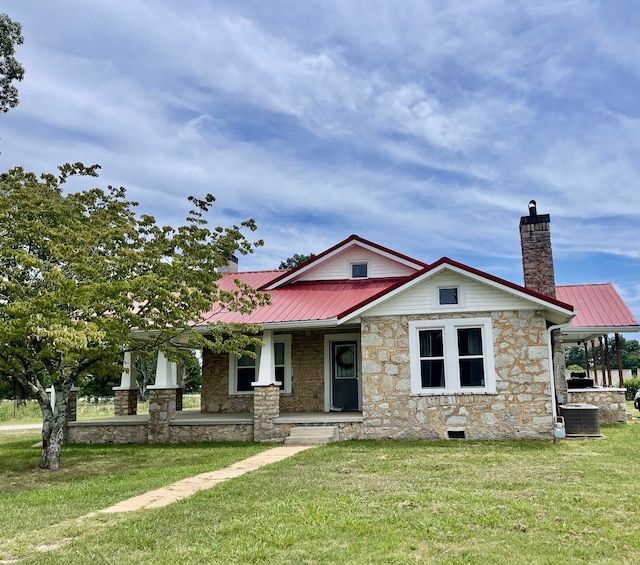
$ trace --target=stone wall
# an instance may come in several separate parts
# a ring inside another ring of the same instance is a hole
[[[149,388],[149,412],[148,439],[149,443],[167,443],[169,438],[169,423],[175,417],[176,407],[176,395],[177,391],[175,388],[169,389],[153,389]]]
[[[93,444],[148,444],[148,423],[122,425],[118,424],[81,423],[68,425],[68,443]],[[199,424],[181,424],[171,423],[168,427],[168,433],[166,443],[235,441],[253,441],[253,424],[246,423],[205,425]]]
[[[101,424],[93,423],[89,425],[81,423],[70,423],[67,428],[67,443],[95,444],[125,444],[129,443],[144,444],[148,442],[148,427],[146,423],[121,425],[117,424]]]
[[[537,438],[550,437],[552,426],[546,323],[542,313],[531,311],[510,311],[506,312],[480,312],[469,315],[389,316],[363,319],[362,327],[363,412],[365,438],[448,438],[448,431],[463,432],[467,439],[512,438]],[[408,324],[411,320],[461,318],[492,317],[496,379],[496,394],[411,394],[409,336]]]
[[[325,425],[327,426],[338,427],[338,441],[344,441],[352,439],[365,439],[364,430],[362,422],[329,422],[324,424],[317,422],[315,422],[309,425],[318,426]],[[277,419],[274,428],[274,437],[284,442],[284,438],[288,437],[291,429],[295,427],[299,427],[302,424],[288,423],[278,423]]]
[[[320,331],[313,331],[308,331],[292,333],[292,395],[281,395],[280,402],[280,412],[324,412],[324,333]]]
[[[206,413],[249,413],[253,411],[253,394],[229,395],[229,354],[216,354],[204,349],[203,356],[201,402],[201,412]]]
[[[263,442],[272,441],[274,438],[274,420],[279,414],[279,400],[280,390],[278,386],[274,385],[258,386],[254,388],[254,441]]]
[[[310,330],[292,333],[292,393],[280,393],[280,412],[324,412],[324,335],[322,331]],[[244,413],[253,411],[253,394],[229,395],[229,354],[215,354],[209,351],[203,351],[201,409],[202,413]]]
[[[202,442],[237,441],[253,441],[253,424],[223,424],[211,425],[179,424],[181,425],[173,424],[169,426],[169,443]]]
[[[134,389],[118,389],[114,390],[115,395],[114,400],[114,412],[116,416],[137,415],[138,388]]]
[[[627,417],[625,395],[625,388],[619,388],[599,389],[594,388],[590,389],[573,389],[568,392],[568,403],[584,403],[593,405],[599,407],[599,420],[601,424],[615,424],[627,422]]]

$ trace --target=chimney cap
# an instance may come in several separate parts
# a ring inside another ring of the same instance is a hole
[[[525,216],[521,217],[520,225],[526,225],[546,223],[550,222],[550,214],[537,214],[537,203],[534,199],[530,200],[528,205],[529,211],[529,216]]]

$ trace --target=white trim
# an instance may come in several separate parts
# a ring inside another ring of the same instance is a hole
[[[358,410],[362,411],[362,369],[361,365],[362,361],[361,348],[361,333],[338,333],[336,334],[324,334],[324,388],[325,392],[324,401],[324,408],[325,412],[331,412],[332,388],[332,381],[331,377],[332,363],[332,343],[346,341],[356,341],[356,352],[358,367],[357,375],[358,387]]]
[[[460,393],[465,394],[492,394],[496,392],[496,384],[492,324],[491,318],[484,318],[464,318],[433,320],[418,320],[409,322],[409,342],[411,385],[411,394],[431,395]],[[484,367],[485,385],[481,387],[461,387],[458,362],[459,357],[458,353],[457,330],[464,328],[478,328],[482,329],[482,340]],[[432,330],[441,329],[443,333],[443,340],[445,371],[445,388],[423,388],[421,380],[419,334],[420,330]]]
[[[284,343],[285,366],[284,367],[284,385],[280,392],[282,394],[290,394],[292,391],[292,334],[272,335],[272,344],[280,343]],[[249,391],[237,391],[237,379],[238,357],[233,354],[229,354],[228,394],[231,396],[240,396],[253,395],[253,390]],[[257,347],[256,351],[255,368],[257,381],[250,383],[255,386],[268,384],[276,384],[280,386],[280,381],[266,382],[259,381],[260,364],[262,347]],[[272,357],[273,372],[275,373],[275,352]]]
[[[365,280],[370,278],[370,274],[369,261],[365,259],[360,260],[352,260],[348,262],[347,273],[347,277],[351,280]],[[362,277],[353,277],[353,267],[357,265],[364,265],[366,268],[366,276]]]
[[[434,310],[443,311],[450,311],[465,310],[467,299],[465,282],[461,281],[454,284],[447,284],[433,285],[431,288],[432,295],[430,300]],[[458,293],[458,302],[455,304],[440,304],[440,289],[457,289]]]
[[[166,389],[181,388],[178,384],[178,376],[177,363],[168,360],[162,351],[158,351],[158,355],[154,385],[147,386],[147,389]]]
[[[436,275],[444,270],[450,270],[450,271],[513,295],[542,307],[547,313],[553,315],[553,321],[558,318],[569,320],[575,316],[575,312],[560,307],[521,291],[512,288],[489,279],[475,274],[447,263],[444,263],[436,268],[425,273],[411,280],[399,287],[375,300],[368,303],[341,319],[338,323],[342,324],[353,321],[361,316],[367,311],[374,307],[379,305],[402,293],[416,285],[420,284]]]

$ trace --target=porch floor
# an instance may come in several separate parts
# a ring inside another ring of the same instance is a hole
[[[194,410],[185,410],[176,412],[175,417],[169,425],[212,425],[239,424],[253,424],[253,413],[202,413],[196,409]],[[292,413],[285,412],[275,419],[275,423],[286,424],[325,424],[351,422],[362,422],[362,412],[304,412]],[[148,425],[149,417],[148,413],[139,415],[115,416],[69,422],[68,425],[72,427],[102,425]]]

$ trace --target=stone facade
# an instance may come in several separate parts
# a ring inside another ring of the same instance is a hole
[[[176,407],[176,388],[168,389],[149,389],[149,412],[148,439],[149,443],[167,443],[169,440],[169,423],[175,417]]]
[[[388,316],[363,320],[362,328],[363,416],[365,438],[415,438],[432,439],[449,437],[449,432],[464,433],[464,437],[471,439],[517,438],[539,438],[550,437],[552,427],[551,398],[546,326],[544,314],[533,311],[508,311],[453,315],[405,316]],[[490,317],[492,321],[496,384],[496,394],[411,394],[409,336],[409,321],[424,319],[471,318]]]
[[[310,425],[316,426],[325,425],[339,428],[338,429],[338,441],[344,441],[354,439],[364,439],[364,430],[362,422],[334,422],[323,424],[316,422]],[[278,423],[276,418],[276,424],[274,428],[274,436],[282,441],[287,437],[293,427],[298,427],[302,424],[284,423]]]
[[[267,386],[256,386],[254,389],[254,441],[261,442],[273,441],[275,439],[274,432],[274,421],[279,414],[279,402],[280,390],[278,385],[269,385]]]
[[[114,400],[114,411],[116,416],[137,415],[138,388],[133,389],[117,389],[114,391],[115,395]]]
[[[593,405],[599,407],[599,420],[601,424],[611,424],[626,423],[627,421],[625,394],[626,389],[622,388],[613,388],[601,389],[594,388],[590,389],[574,389],[569,391],[568,396],[568,403],[584,403]]]
[[[68,426],[67,431],[68,434],[66,442],[70,443],[93,444],[125,444],[129,443],[144,444],[148,442],[148,428],[147,424],[134,424],[120,425],[115,423],[107,424],[92,423],[89,425],[86,423],[73,423]]]
[[[292,357],[291,361],[292,373],[291,393],[280,393],[280,412],[324,412],[324,332],[315,330],[292,332]],[[253,394],[229,394],[229,354],[216,354],[204,350],[203,355],[201,406],[202,413],[249,413],[253,411],[254,403]]]
[[[169,426],[169,443],[202,442],[237,441],[253,441],[253,424],[229,424],[207,425],[192,425],[184,424],[178,425],[174,423]]]

